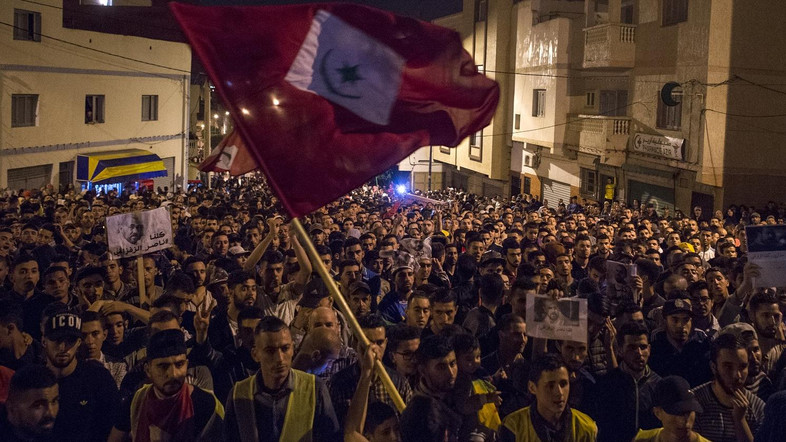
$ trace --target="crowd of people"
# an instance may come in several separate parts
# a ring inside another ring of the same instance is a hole
[[[530,196],[488,199],[450,188],[413,199],[367,185],[301,219],[320,262],[310,260],[306,245],[262,180],[243,178],[209,189],[203,187],[98,193],[48,188],[5,193],[0,206],[0,441],[15,441],[420,441],[786,441],[786,340],[783,316],[786,294],[777,288],[755,287],[762,268],[747,260],[745,225],[783,223],[786,206],[737,207],[707,215],[698,207],[686,214],[609,200],[599,204],[576,199],[551,205]],[[106,217],[167,206],[172,223],[172,248],[136,257],[117,258],[108,248]],[[540,299],[545,319],[560,319],[560,298],[586,299],[586,340],[553,340],[531,337],[533,300]],[[324,265],[351,311],[342,312],[316,268]],[[632,270],[621,284],[606,281],[609,260]]]

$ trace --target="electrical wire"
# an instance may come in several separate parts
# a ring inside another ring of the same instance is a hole
[[[105,55],[116,57],[125,60],[156,67],[170,70],[186,74],[191,74],[190,70],[185,70],[137,59],[98,49],[89,47],[54,37],[41,33],[36,33],[36,35],[58,42]],[[3,21],[0,21],[0,25],[3,25],[13,29],[23,29],[21,28]]]

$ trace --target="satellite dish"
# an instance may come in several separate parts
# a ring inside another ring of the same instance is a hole
[[[676,82],[668,82],[662,87],[661,92],[661,99],[665,105],[671,107],[679,105],[681,101],[682,92],[680,84]],[[675,95],[675,89],[679,90]]]

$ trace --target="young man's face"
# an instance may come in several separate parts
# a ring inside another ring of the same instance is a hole
[[[567,401],[569,394],[569,375],[568,371],[565,367],[561,367],[556,370],[542,372],[537,383],[529,381],[528,386],[529,392],[536,397],[539,412],[544,410],[548,415],[561,416],[567,405]]]
[[[744,388],[748,373],[748,353],[746,349],[721,349],[718,354],[715,362],[711,365],[717,382],[727,394],[731,394]]]
[[[435,302],[432,308],[432,325],[434,329],[438,331],[443,329],[447,324],[453,324],[456,313],[456,306],[455,302],[447,302],[445,303]]]
[[[59,411],[59,388],[57,384],[50,387],[39,389],[31,389],[14,395],[6,404],[6,408],[8,419],[12,425],[26,434],[31,435],[38,441],[38,436],[45,436],[51,434]]]
[[[456,356],[452,351],[443,358],[431,359],[426,361],[417,368],[427,386],[433,391],[446,393],[452,390],[455,384],[458,370]]]
[[[431,315],[430,301],[426,298],[420,297],[413,297],[408,303],[406,311],[406,324],[412,326],[418,327],[419,329],[423,329],[427,324]]]
[[[188,366],[188,361],[185,354],[153,359],[145,364],[145,371],[148,377],[157,391],[166,396],[170,396],[178,392],[184,384]]]
[[[624,336],[623,345],[619,349],[619,353],[624,364],[631,369],[637,372],[644,370],[648,361],[650,354],[650,348],[647,334],[642,334],[644,335],[636,336],[628,335]]]
[[[113,345],[120,345],[124,339],[124,334],[127,326],[127,322],[120,313],[113,313],[106,316],[107,332],[107,337]]]
[[[692,327],[692,321],[691,316],[687,313],[675,313],[666,317],[666,330],[669,337],[676,342],[682,344],[687,343]]]
[[[106,330],[105,330],[101,321],[92,321],[90,322],[83,322],[81,327],[82,335],[82,347],[89,359],[98,359],[100,358],[102,346],[107,336]]]
[[[408,340],[399,342],[396,351],[392,353],[392,357],[394,365],[398,373],[407,376],[411,376],[415,374],[417,370],[417,366],[415,358],[415,353],[420,343],[420,338]]]

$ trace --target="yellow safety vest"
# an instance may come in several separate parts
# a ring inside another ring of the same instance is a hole
[[[480,424],[492,430],[496,431],[502,423],[495,403],[486,403],[478,412],[478,419]],[[495,391],[494,387],[482,379],[472,380],[473,390],[475,394],[487,394]]]
[[[135,393],[130,406],[130,419],[132,440],[136,440],[137,423],[142,409],[147,399],[147,395],[153,384],[145,384]],[[213,396],[215,404],[214,416],[219,416],[222,420],[224,417],[224,409],[222,403]],[[198,388],[200,387],[192,386],[192,388]]]
[[[288,398],[287,409],[279,442],[310,442],[312,438],[313,426],[316,404],[316,376],[292,368],[290,375],[293,379],[294,387]],[[240,436],[243,442],[259,442],[258,431],[256,424],[256,415],[254,411],[254,396],[257,390],[257,374],[249,378],[236,383],[232,392],[232,400],[236,415],[236,419]]]
[[[639,430],[635,438],[634,437],[634,442],[658,442],[660,434],[663,430],[663,428],[657,428],[659,429],[643,430]],[[702,436],[697,434],[698,437],[697,442],[711,442]]]
[[[507,416],[502,423],[504,427],[511,431],[516,437],[516,442],[541,442],[534,428],[531,418],[531,407],[525,407]],[[587,415],[575,409],[571,409],[572,416],[571,423],[571,428],[568,430],[570,435],[569,440],[572,442],[596,442],[598,431],[596,423]]]

